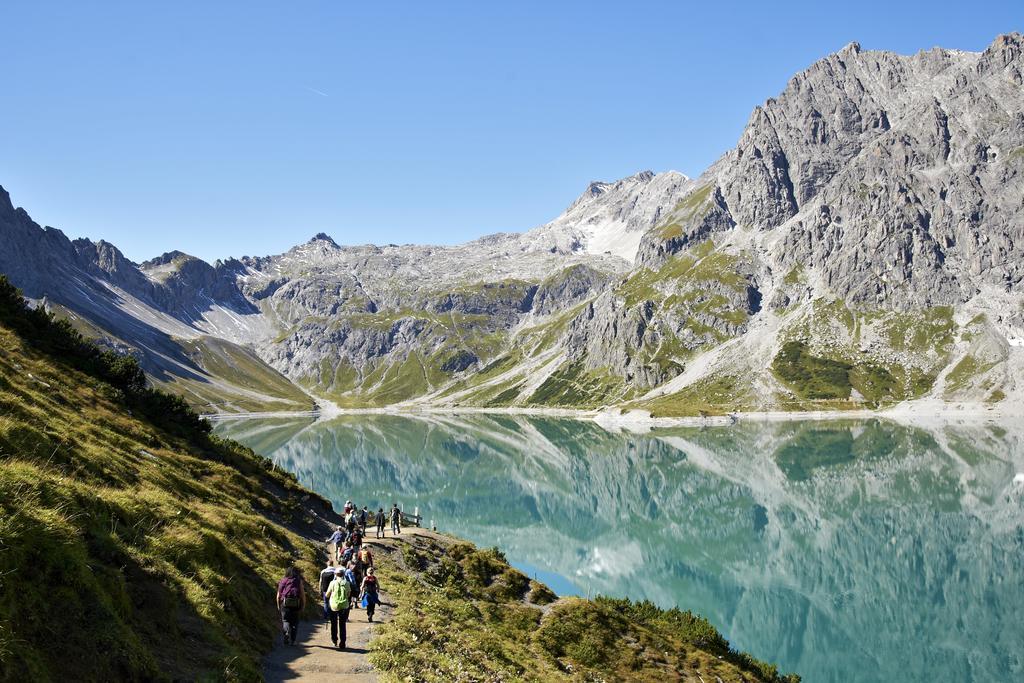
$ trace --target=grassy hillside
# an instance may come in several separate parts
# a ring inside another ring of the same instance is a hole
[[[214,437],[182,399],[150,389],[136,362],[90,346],[69,324],[25,307],[17,291],[0,275],[0,680],[251,680],[260,678],[259,660],[280,629],[273,601],[274,583],[288,564],[297,563],[310,578],[317,574],[319,543],[334,516],[329,503],[301,488],[294,479],[241,445]],[[509,566],[497,550],[480,550],[455,539],[416,538],[378,555],[387,600],[397,605],[395,619],[374,643],[373,660],[387,679],[424,681],[569,680],[658,680],[795,681],[797,677],[779,677],[774,668],[733,650],[708,622],[687,612],[612,600],[557,599],[548,589]]]
[[[162,388],[182,396],[201,413],[297,411],[313,410],[316,403],[296,385],[264,362],[252,350],[217,337],[205,336],[199,338],[177,340],[179,344],[197,366],[203,369],[207,376],[197,378],[169,375]]]
[[[25,309],[16,291],[0,276],[0,680],[251,679],[258,676],[258,659],[279,629],[273,603],[274,584],[285,566],[295,561],[312,573],[316,549],[302,537],[320,535],[315,516],[331,514],[329,504],[301,489],[291,476],[274,470],[269,462],[237,444],[214,438],[181,399],[147,389],[144,377],[135,362],[98,351],[83,341],[68,324]]]
[[[193,338],[163,337],[163,345],[150,343],[149,353],[139,351],[150,380],[157,387],[181,396],[201,414],[252,412],[307,411],[316,407],[313,399],[286,377],[263,361],[250,348],[216,337],[207,335]],[[87,317],[59,303],[48,301],[47,307],[58,319],[65,320],[88,340],[98,340],[101,346],[117,345],[124,349],[135,347],[137,351],[147,345],[132,344],[130,338],[119,337]]]
[[[452,537],[404,537],[401,544],[378,552],[382,585],[388,590],[387,599],[398,605],[395,616],[371,645],[371,659],[389,681],[605,681],[696,681],[798,683],[797,675],[779,675],[776,668],[730,648],[728,642],[703,618],[677,609],[662,610],[648,602],[608,599],[557,598],[548,588],[511,567],[497,549],[482,550]]]

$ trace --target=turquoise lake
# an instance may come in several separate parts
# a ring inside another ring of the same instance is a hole
[[[340,506],[347,498],[375,508],[398,502],[410,513],[416,507],[441,530],[503,550],[513,564],[549,583],[556,591],[645,599],[702,613],[737,647],[803,676],[805,681],[1024,681],[1024,487],[1012,481],[1024,468],[1024,432],[1010,425],[908,427],[885,421],[746,423],[725,427],[661,429],[642,434],[614,434],[591,422],[569,419],[474,414],[421,416],[352,415],[330,420],[267,418],[221,421],[215,431],[252,447]]]

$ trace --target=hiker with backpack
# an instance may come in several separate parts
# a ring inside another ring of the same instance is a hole
[[[335,566],[334,561],[328,559],[326,567],[321,571],[319,579],[319,593],[322,599],[323,605],[323,614],[325,619],[330,619],[330,610],[326,593],[328,587],[335,577],[338,570]]]
[[[364,505],[359,513],[358,517],[359,529],[361,535],[365,535],[365,533],[368,517],[368,511],[367,506]]]
[[[338,566],[342,568],[346,567],[350,561],[355,557],[355,549],[352,544],[351,540],[346,541],[338,556]]]
[[[366,575],[362,582],[360,591],[362,604],[366,610],[368,622],[372,622],[376,605],[380,603],[379,596],[379,585],[372,566],[366,570]]]
[[[355,561],[349,562],[344,572],[344,578],[349,582],[350,588],[350,595],[354,598],[357,590],[360,584],[360,577]]]
[[[381,506],[375,516],[377,533],[376,538],[380,539],[385,537],[385,516],[383,508]]]
[[[390,512],[391,529],[394,536],[401,532],[400,523],[401,525],[401,512],[395,502]]]
[[[362,546],[358,553],[359,563],[364,569],[373,568],[373,555],[368,544],[363,546]]]
[[[284,639],[284,643],[294,645],[297,637],[297,629],[300,612],[305,606],[305,594],[301,572],[296,566],[289,566],[278,585],[276,597],[277,608],[281,615]]]
[[[332,643],[341,649],[345,649],[347,636],[346,625],[351,605],[352,590],[350,584],[342,573],[337,573],[327,588],[326,595],[330,609],[331,637]]]

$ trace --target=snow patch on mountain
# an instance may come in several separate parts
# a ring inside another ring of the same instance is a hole
[[[540,242],[552,242],[564,251],[597,255],[609,254],[633,263],[643,234],[661,221],[694,187],[694,181],[682,173],[671,171],[656,174],[651,171],[645,171],[614,182],[592,182],[584,193],[579,197],[556,219],[525,234],[523,239]]]

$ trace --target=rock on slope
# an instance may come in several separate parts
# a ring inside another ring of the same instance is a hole
[[[1020,404],[1023,313],[1021,301],[1024,116],[1022,37],[1002,35],[982,54],[939,49],[906,56],[848,46],[792,78],[784,92],[755,109],[738,143],[695,181],[676,173],[641,173],[614,183],[594,183],[559,218],[524,234],[496,234],[459,246],[339,246],[324,234],[279,256],[204,263],[175,251],[136,267],[105,242],[69,241],[58,231],[38,229],[23,212],[0,206],[0,229],[18,245],[0,264],[29,295],[69,310],[150,360],[149,369],[178,375],[196,370],[167,339],[217,337],[311,391],[346,405],[382,405],[409,401],[466,405],[547,405],[593,407],[631,402],[663,414],[760,408],[841,408],[922,399]]]

